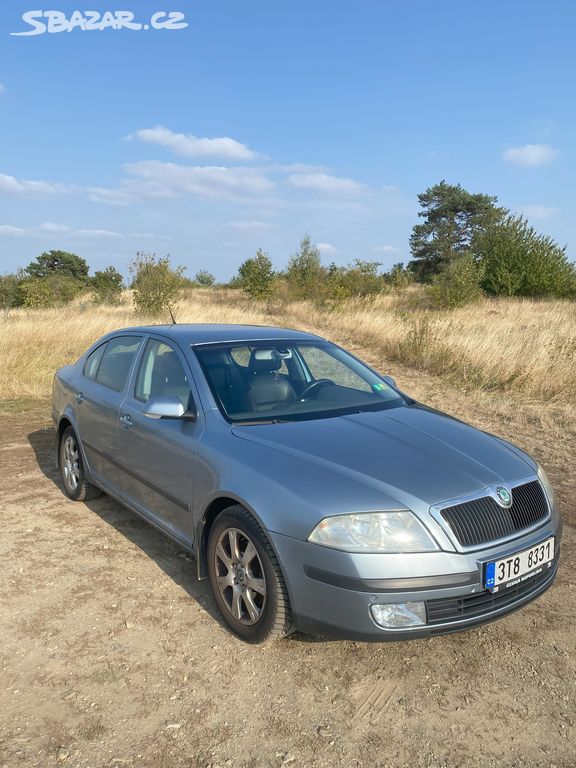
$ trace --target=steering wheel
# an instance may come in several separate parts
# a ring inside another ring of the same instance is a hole
[[[299,399],[302,401],[309,398],[309,395],[316,389],[326,385],[333,385],[336,383],[334,381],[327,378],[323,378],[315,381],[306,386],[299,395]]]

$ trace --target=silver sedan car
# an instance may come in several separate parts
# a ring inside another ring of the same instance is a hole
[[[364,640],[393,640],[435,635],[464,629],[502,617],[541,595],[554,581],[557,569],[562,525],[545,472],[532,458],[514,445],[419,403],[399,390],[391,378],[382,376],[343,349],[315,335],[282,328],[227,325],[176,325],[127,328],[102,337],[73,365],[65,366],[54,375],[53,416],[56,425],[58,462],[67,496],[80,501],[105,492],[164,532],[195,557],[198,579],[208,578],[215,601],[227,625],[242,639],[256,643],[299,631]]]

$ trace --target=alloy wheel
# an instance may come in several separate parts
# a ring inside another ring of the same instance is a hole
[[[78,446],[74,438],[69,434],[65,439],[63,453],[63,475],[64,481],[69,491],[73,493],[77,490],[80,480],[80,475],[79,452]]]
[[[266,600],[266,580],[263,566],[255,545],[244,532],[236,528],[227,528],[222,533],[217,542],[214,554],[214,559],[217,587],[227,609],[236,620],[246,625],[253,625],[258,622],[263,612]]]

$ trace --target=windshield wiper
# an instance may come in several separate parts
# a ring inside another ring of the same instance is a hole
[[[287,423],[287,420],[279,419],[263,419],[259,420],[255,419],[256,420],[238,421],[232,422],[230,426],[245,426],[262,425],[266,425],[282,423]]]

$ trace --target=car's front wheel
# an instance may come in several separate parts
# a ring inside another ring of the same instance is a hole
[[[288,596],[282,572],[275,554],[264,532],[258,523],[242,505],[235,505],[226,509],[213,523],[208,540],[208,571],[211,588],[215,601],[226,624],[243,640],[253,643],[267,642],[288,634],[293,625]]]
[[[82,501],[100,496],[103,491],[86,481],[79,441],[73,428],[69,426],[63,432],[59,448],[59,465],[64,488],[66,495],[73,500]]]

